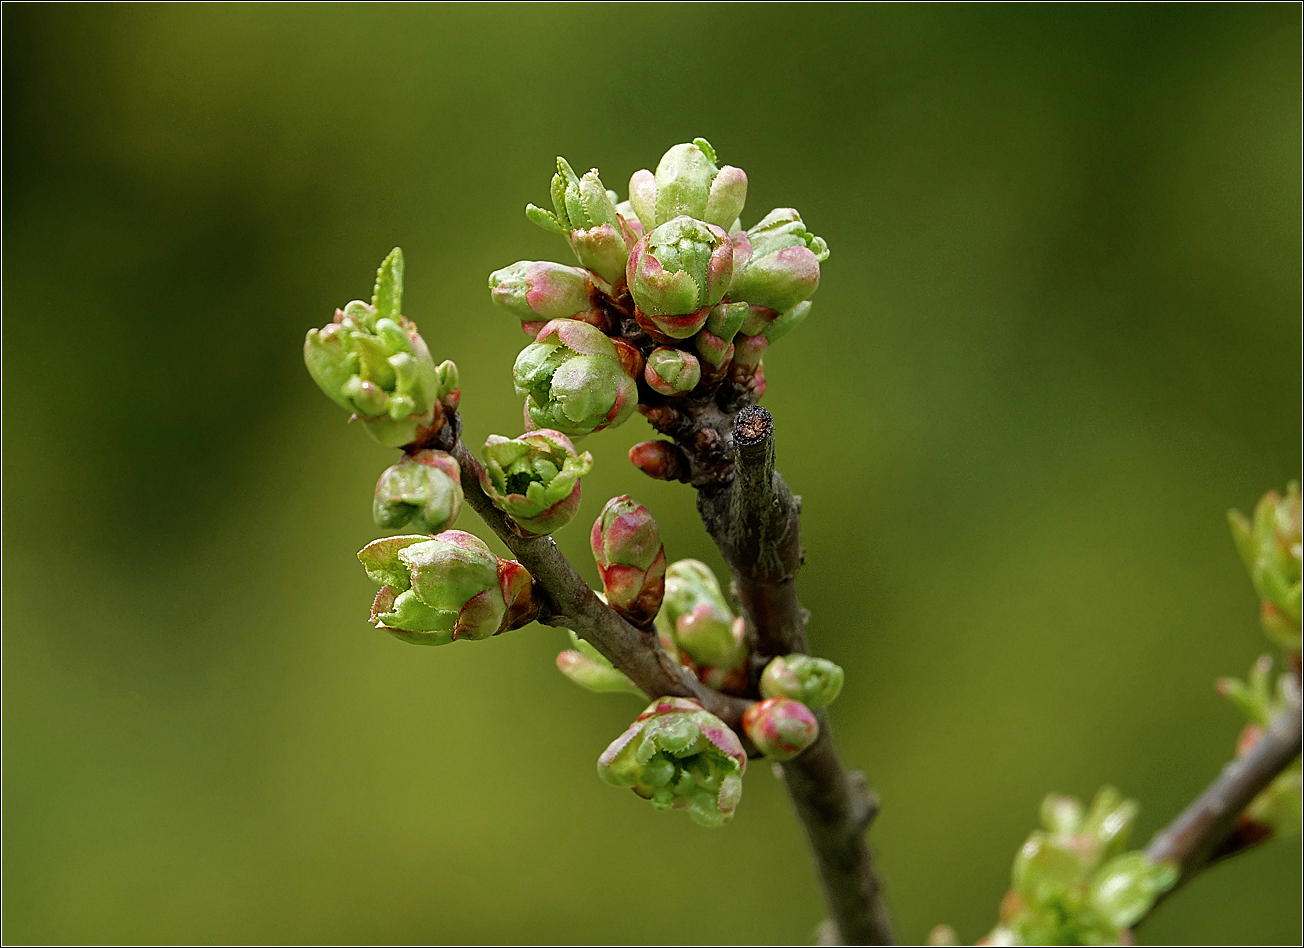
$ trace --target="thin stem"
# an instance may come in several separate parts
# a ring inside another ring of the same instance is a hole
[[[1178,884],[1166,894],[1165,898],[1217,860],[1240,852],[1271,835],[1242,817],[1248,804],[1300,755],[1301,747],[1301,706],[1297,691],[1285,708],[1264,731],[1256,744],[1244,755],[1227,764],[1219,775],[1193,802],[1153,839],[1146,849],[1146,855],[1153,862],[1174,862],[1181,868]]]
[[[807,614],[798,601],[795,578],[803,560],[799,534],[799,503],[774,467],[774,421],[767,410],[749,406],[740,411],[731,430],[736,474],[726,487],[699,487],[698,507],[705,524],[732,571],[734,593],[746,619],[756,672],[773,656],[808,651],[805,636]],[[833,937],[842,944],[891,944],[896,940],[882,885],[864,833],[878,811],[860,775],[846,772],[838,758],[826,714],[817,710],[821,733],[815,743],[798,757],[777,766],[811,845],[831,917]]]

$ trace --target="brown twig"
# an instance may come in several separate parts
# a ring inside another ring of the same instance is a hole
[[[523,538],[511,529],[507,519],[484,492],[480,483],[481,464],[460,440],[460,419],[455,411],[440,435],[440,447],[452,454],[458,462],[466,501],[530,572],[545,599],[538,619],[541,623],[569,628],[596,648],[650,697],[677,696],[693,698],[739,732],[741,715],[752,702],[720,693],[704,685],[664,651],[651,631],[637,629],[600,600],[547,536]]]
[[[1272,721],[1249,751],[1226,765],[1216,779],[1180,814],[1154,837],[1145,850],[1151,862],[1171,862],[1179,865],[1181,874],[1176,885],[1156,901],[1156,905],[1217,860],[1242,851],[1271,835],[1245,825],[1242,815],[1248,804],[1300,755],[1301,747],[1301,705],[1297,691],[1283,711]]]
[[[752,406],[738,412],[731,434],[736,475],[727,486],[699,488],[698,509],[709,533],[717,543],[733,574],[733,590],[745,617],[756,670],[773,656],[807,651],[805,626],[808,615],[798,602],[795,577],[803,559],[799,536],[799,503],[774,467],[773,419],[767,410]],[[838,758],[826,714],[817,710],[821,733],[815,743],[798,757],[777,766],[810,842],[833,924],[825,933],[843,944],[890,944],[895,941],[890,914],[865,833],[878,809],[859,774],[846,772]]]

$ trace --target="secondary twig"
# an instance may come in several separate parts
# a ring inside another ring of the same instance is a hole
[[[724,488],[699,488],[698,511],[732,571],[734,591],[747,622],[749,642],[759,667],[772,656],[808,651],[804,632],[807,614],[798,601],[795,578],[803,558],[799,536],[799,505],[774,467],[773,420],[767,410],[751,406],[738,413],[732,432],[736,476]],[[846,772],[838,758],[826,714],[817,710],[821,733],[815,743],[799,756],[778,766],[814,853],[836,938],[842,944],[890,944],[895,941],[891,919],[865,833],[877,810],[865,788],[863,777]]]
[[[466,501],[529,571],[547,599],[538,621],[568,628],[593,645],[650,697],[677,696],[693,698],[741,734],[740,717],[751,702],[711,690],[663,651],[653,633],[636,628],[602,602],[560,552],[549,536],[523,538],[511,529],[506,518],[483,491],[479,478],[482,465],[460,440],[460,420],[455,411],[441,433],[438,446],[452,454],[458,462]]]
[[[1297,691],[1287,706],[1263,732],[1257,743],[1244,755],[1227,764],[1217,778],[1175,819],[1155,836],[1146,849],[1146,855],[1152,862],[1176,862],[1181,872],[1178,882],[1159,902],[1217,860],[1241,851],[1268,837],[1265,832],[1241,832],[1242,814],[1248,804],[1274,780],[1301,753],[1301,705]]]

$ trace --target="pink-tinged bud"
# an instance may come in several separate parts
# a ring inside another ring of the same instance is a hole
[[[650,441],[637,444],[629,450],[628,455],[631,462],[643,472],[654,479],[671,481],[678,480],[686,480],[691,474],[691,468],[685,454],[673,443],[665,441]]]
[[[534,598],[532,577],[521,564],[496,557],[478,537],[451,529],[436,536],[397,536],[374,541],[357,554],[371,580],[383,585],[372,606],[371,623],[410,643],[435,645],[446,644],[456,639],[483,639],[528,623],[538,614],[539,602]]]
[[[663,606],[656,619],[658,632],[676,643],[678,650],[700,664],[727,670],[744,666],[747,652],[744,636],[744,622],[731,611],[717,580],[708,566],[698,560],[686,559],[674,562],[667,570]]]
[[[624,274],[628,253],[625,234],[621,228],[610,223],[604,223],[591,228],[572,231],[569,238],[572,249],[580,262],[610,283],[618,282]]]
[[[688,217],[678,217],[656,228],[637,243],[629,255],[626,276],[638,310],[665,335],[673,339],[684,339],[694,334],[705,322],[710,308],[724,296],[733,277],[732,245],[723,229]]]
[[[669,405],[653,406],[639,405],[638,410],[655,430],[667,434],[682,421],[682,413],[677,409]]]
[[[796,757],[817,739],[819,732],[818,721],[808,707],[797,701],[785,698],[768,698],[750,707],[743,715],[743,727],[747,734],[760,750],[773,760],[784,761]]]
[[[405,456],[382,474],[376,485],[373,504],[373,516],[377,526],[388,529],[397,529],[410,524],[417,531],[433,534],[443,531],[456,520],[464,498],[460,480],[460,469],[455,459],[444,451],[423,450]]]
[[[776,312],[766,307],[747,304],[743,320],[739,330],[742,334],[750,336],[760,335],[766,332],[771,323],[780,315]]]
[[[660,347],[649,353],[644,374],[645,381],[652,389],[664,395],[675,396],[686,394],[696,387],[701,378],[701,367],[696,357],[686,351],[674,348]]]
[[[747,756],[737,736],[721,720],[690,699],[664,696],[653,702],[602,754],[597,764],[600,777],[611,785],[629,787],[659,810],[686,809],[694,821],[709,827],[718,827],[731,818],[740,800]]]
[[[739,338],[735,346],[733,365],[739,369],[753,369],[760,364],[762,358],[769,345],[769,340],[764,336],[759,335],[755,336],[743,336]]]
[[[581,496],[580,478],[591,469],[593,461],[591,453],[578,454],[569,438],[554,429],[540,429],[512,439],[491,435],[485,445],[485,465],[479,474],[482,488],[498,508],[509,516],[522,535],[535,536],[552,533],[573,519],[579,507]]]
[[[702,377],[704,385],[708,387],[718,382],[724,375],[733,358],[735,351],[734,344],[714,335],[708,329],[704,328],[692,339],[702,364]]]
[[[638,625],[645,625],[653,620],[660,608],[665,586],[666,560],[658,526],[648,510],[626,494],[609,500],[591,530],[591,548],[603,581],[605,594],[609,605]]]
[[[708,223],[724,228],[730,228],[739,217],[745,205],[748,185],[747,176],[741,169],[731,166],[723,166],[711,184],[703,219]]]
[[[843,684],[844,673],[841,667],[828,660],[802,654],[792,654],[773,658],[763,671],[760,682],[760,690],[763,697],[785,697],[800,701],[808,707],[817,708],[830,704],[839,694]]]
[[[827,243],[806,230],[799,214],[791,208],[781,208],[773,211],[746,233],[747,247],[741,255],[744,259],[735,263],[733,282],[729,291],[732,299],[741,300],[778,312],[785,312],[811,296],[818,287],[820,276],[819,263],[828,257]],[[736,234],[731,239],[737,247],[743,243]]]
[[[637,385],[625,370],[620,353],[610,339],[592,326],[572,320],[553,320],[542,328],[535,343],[526,347],[518,356],[512,373],[517,393],[526,399],[526,412],[532,423],[526,427],[552,428],[572,437],[620,424],[632,414],[637,404]]]
[[[525,327],[535,323],[535,331],[551,319],[579,319],[595,325],[607,323],[606,314],[595,304],[600,288],[593,282],[593,274],[583,269],[545,261],[520,261],[490,274],[489,285],[493,302],[517,316]]]
[[[617,355],[624,370],[632,379],[638,379],[644,372],[644,357],[638,348],[625,340],[612,337],[611,341],[617,351]]]

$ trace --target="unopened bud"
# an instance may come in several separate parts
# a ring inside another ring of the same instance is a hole
[[[813,713],[801,702],[786,698],[767,698],[753,705],[744,713],[742,721],[744,729],[755,745],[767,756],[777,761],[786,761],[797,756],[815,741],[819,733],[819,724]]]
[[[671,481],[678,480],[686,480],[691,474],[691,468],[687,458],[678,446],[666,441],[650,441],[637,444],[630,449],[628,455],[631,462],[646,474],[654,479]]]
[[[455,522],[464,499],[458,462],[444,451],[423,450],[405,456],[382,474],[376,486],[373,504],[373,516],[377,526],[388,529],[398,529],[410,524],[414,530],[431,534],[441,533]]]
[[[665,586],[666,560],[658,526],[649,511],[626,494],[608,501],[591,530],[591,548],[603,581],[607,601],[612,608],[626,616],[636,625],[644,625],[652,621],[660,608]]]
[[[654,390],[664,395],[673,396],[686,394],[696,387],[701,378],[701,367],[697,357],[681,349],[666,347],[658,347],[651,352],[647,358],[644,374],[645,381]]]
[[[793,654],[775,658],[768,663],[760,679],[760,690],[763,697],[784,697],[797,700],[811,708],[823,707],[831,703],[839,694],[843,684],[844,673],[841,667],[828,660],[802,654]]]

